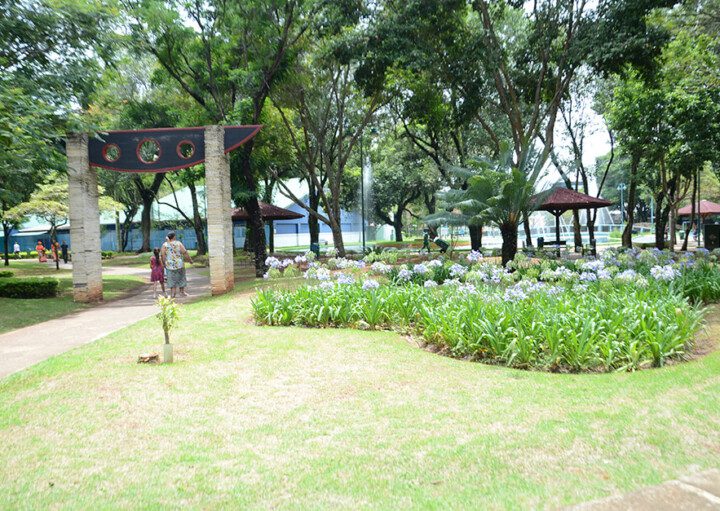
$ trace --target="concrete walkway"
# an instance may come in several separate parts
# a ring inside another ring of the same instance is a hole
[[[713,469],[666,482],[659,485],[646,488],[628,494],[590,502],[569,508],[575,511],[624,511],[629,510],[642,511],[699,510],[720,510],[720,470]]]
[[[16,330],[0,335],[0,379],[31,366],[46,359],[87,343],[92,342],[117,330],[135,323],[156,313],[157,309],[154,303],[152,288],[149,284],[130,296],[76,312],[62,317]],[[209,295],[209,277],[201,275],[200,270],[188,269],[188,291],[191,296],[178,300],[185,302]],[[130,268],[109,267],[103,269],[104,274],[148,274],[147,270]]]

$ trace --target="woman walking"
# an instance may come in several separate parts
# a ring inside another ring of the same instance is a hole
[[[166,296],[164,272],[164,267],[161,260],[159,248],[154,248],[153,255],[150,259],[151,275],[151,280],[153,287],[154,298],[157,298],[157,287],[159,282],[161,287],[163,296]]]
[[[176,235],[174,231],[167,234],[167,241],[163,244],[160,255],[162,263],[167,271],[167,285],[170,289],[172,297],[176,297],[178,287],[181,296],[187,296],[185,289],[187,285],[187,281],[184,264],[185,260],[191,263],[193,262],[184,246],[180,241],[176,240]]]

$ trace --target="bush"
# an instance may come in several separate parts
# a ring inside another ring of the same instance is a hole
[[[7,270],[5,271],[0,271],[0,278],[9,278],[14,276],[12,275],[14,275],[12,271]]]
[[[101,258],[104,259],[110,259],[115,256],[115,252],[111,251],[101,251]]]
[[[55,279],[27,277],[29,278],[0,278],[0,297],[15,298],[47,298],[57,296],[59,281]]]

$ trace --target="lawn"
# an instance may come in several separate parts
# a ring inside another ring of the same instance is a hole
[[[54,266],[37,263],[36,261],[12,261],[10,268],[0,267],[0,269],[11,269],[16,276],[57,277],[60,283],[58,297],[46,299],[20,299],[0,298],[0,334],[12,330],[56,318],[88,306],[74,302],[72,296],[72,272],[66,269],[55,270]],[[145,281],[137,276],[129,275],[103,275],[104,296],[105,300],[115,299],[143,285]]]
[[[720,352],[690,362],[636,373],[564,375],[514,370],[444,357],[420,349],[411,341],[393,332],[255,326],[251,321],[250,296],[241,292],[184,306],[179,330],[175,333],[176,363],[169,366],[137,365],[138,354],[159,349],[162,335],[156,319],[150,319],[0,381],[0,437],[7,439],[0,455],[0,493],[6,508],[150,508],[167,507],[276,509],[553,508],[655,484],[690,471],[717,466],[720,450]],[[718,339],[716,311],[711,312],[708,337]]]

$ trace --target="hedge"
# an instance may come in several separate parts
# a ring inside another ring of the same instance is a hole
[[[47,298],[57,296],[59,281],[56,279],[30,277],[26,278],[0,278],[0,297],[15,298]]]
[[[4,271],[0,271],[0,278],[9,278],[13,276],[13,272],[8,270]]]

